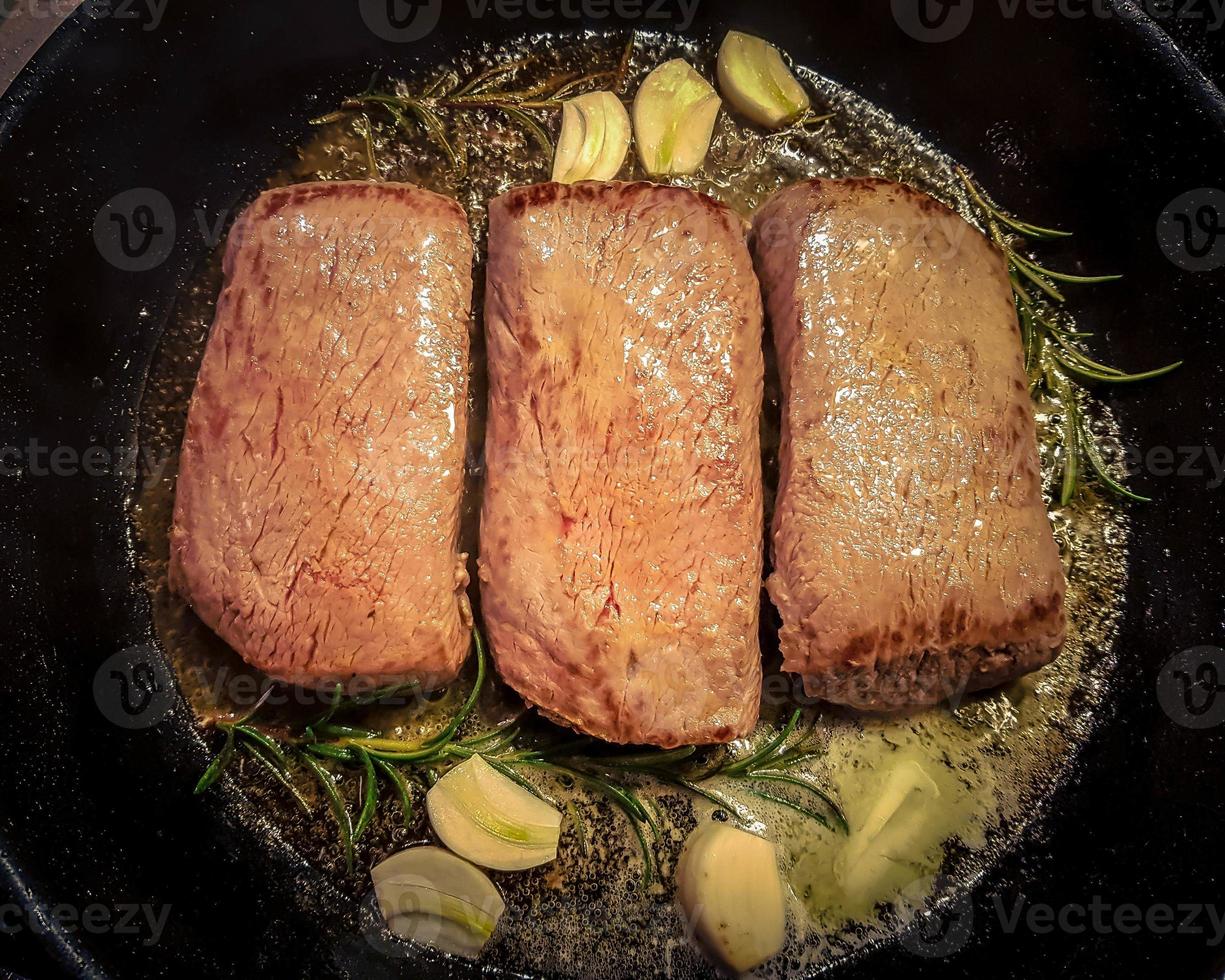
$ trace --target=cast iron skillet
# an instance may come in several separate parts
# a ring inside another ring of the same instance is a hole
[[[252,195],[306,131],[306,119],[365,83],[371,72],[433,60],[475,40],[530,30],[579,30],[570,18],[472,18],[468,4],[446,3],[436,30],[413,44],[384,40],[362,21],[370,5],[324,0],[259,5],[239,0],[176,0],[153,31],[147,9],[88,4],[47,45],[0,103],[0,344],[4,446],[130,447],[147,364],[176,295],[211,247],[195,225],[197,207],[211,220]],[[133,556],[126,506],[131,475],[40,475],[8,458],[0,484],[4,706],[0,716],[0,868],[7,890],[36,917],[57,904],[169,903],[172,911],[160,943],[148,947],[138,937],[51,930],[41,940],[67,972],[93,976],[425,975],[455,971],[387,956],[365,940],[355,907],[224,793],[190,795],[207,753],[181,702],[155,729],[131,732],[106,720],[93,695],[95,672],[116,651],[155,640]],[[1186,272],[1162,256],[1154,230],[1159,214],[1176,195],[1223,181],[1225,104],[1144,17],[1005,18],[998,4],[981,3],[964,34],[945,44],[921,44],[899,29],[886,3],[701,2],[690,30],[714,34],[735,26],[777,40],[799,60],[851,86],[933,137],[1024,215],[1073,227],[1087,268],[1124,271],[1125,281],[1079,294],[1099,349],[1126,367],[1188,360],[1178,375],[1118,395],[1114,403],[1139,446],[1220,447],[1221,273]],[[1220,732],[1179,727],[1164,714],[1153,692],[1162,665],[1184,647],[1225,641],[1225,514],[1206,477],[1140,474],[1139,484],[1156,502],[1138,510],[1117,683],[1078,773],[1016,851],[975,888],[972,938],[950,958],[921,958],[892,943],[842,969],[847,976],[1208,976],[1223,960],[1208,935],[1004,930],[995,903],[1140,905],[1220,902],[1225,866],[1219,835],[1225,819]],[[139,187],[159,189],[173,205],[178,233],[167,261],[146,272],[121,271],[101,259],[92,234],[98,210],[118,192]],[[586,23],[599,28],[670,26],[612,16]]]

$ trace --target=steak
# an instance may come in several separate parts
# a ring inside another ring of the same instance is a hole
[[[279,679],[310,686],[415,680],[432,687],[453,680],[470,646],[465,556],[456,552],[464,462],[472,249],[465,215],[454,201],[409,185],[327,181],[275,189],[262,194],[239,219],[227,240],[222,291],[191,404],[182,448],[171,540],[170,583],[204,621],[252,665]]]
[[[685,189],[642,183],[583,182],[518,188],[492,201],[485,315],[490,375],[487,468],[479,567],[483,613],[497,667],[510,686],[558,722],[608,741],[672,746],[730,740],[750,732],[758,714],[761,674],[758,628],[761,583],[762,499],[758,426],[763,382],[760,298],[740,219],[713,200]]]
[[[778,356],[784,400],[778,494],[772,529],[773,572],[766,585],[782,619],[780,639],[785,669],[802,674],[809,695],[863,709],[889,709],[926,705],[1000,683],[1052,661],[1065,636],[1064,575],[1041,493],[1035,424],[1005,259],[985,238],[945,206],[910,188],[876,179],[806,181],[779,192],[754,216],[753,247]]]

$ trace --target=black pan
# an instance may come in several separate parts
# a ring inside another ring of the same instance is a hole
[[[21,447],[105,448],[111,460],[131,449],[145,372],[172,304],[212,246],[196,229],[196,208],[212,220],[255,192],[305,134],[308,118],[364,84],[374,68],[392,71],[440,58],[473,41],[521,32],[673,27],[677,21],[634,18],[634,6],[588,4],[586,24],[561,3],[474,18],[469,3],[416,3],[438,25],[418,41],[394,41],[380,4],[319,0],[277,4],[235,0],[177,0],[157,6],[88,2],[44,47],[0,103],[0,447],[6,447],[0,497],[3,710],[0,714],[0,877],[10,897],[0,929],[37,942],[65,973],[93,976],[380,976],[467,975],[388,956],[363,938],[357,906],[226,793],[191,796],[208,750],[180,701],[154,729],[131,731],[113,724],[94,693],[95,674],[119,651],[156,642],[133,551],[127,505],[133,478],[124,467],[56,467]],[[1155,501],[1138,509],[1116,683],[1076,776],[974,893],[968,940],[949,956],[918,956],[906,945],[888,944],[834,972],[845,976],[1206,977],[1225,963],[1206,906],[1225,913],[1225,779],[1215,674],[1189,654],[1190,689],[1166,669],[1172,655],[1196,646],[1225,643],[1225,512],[1207,452],[1222,456],[1222,273],[1225,245],[1204,190],[1225,184],[1225,102],[1152,22],[1129,5],[1072,5],[1045,17],[1046,5],[979,3],[962,31],[957,20],[972,5],[931,6],[922,22],[898,3],[701,2],[688,31],[716,35],[733,25],[776,40],[796,58],[882,104],[964,162],[1023,215],[1072,226],[1085,267],[1125,272],[1123,283],[1082,293],[1078,308],[1114,361],[1136,367],[1187,359],[1179,374],[1111,396],[1131,443],[1172,453],[1148,458],[1135,483]],[[94,224],[107,201],[133,187],[164,193],[178,228],[167,258],[150,271],[125,271],[99,257]],[[1019,896],[1028,906],[1173,908],[1135,927],[1131,918],[1002,925],[997,905],[1011,911]],[[170,906],[161,938],[72,918],[92,904]],[[914,37],[930,31],[958,35],[940,43]],[[1156,696],[1161,677],[1175,700]]]

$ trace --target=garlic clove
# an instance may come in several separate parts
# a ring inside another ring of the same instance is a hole
[[[732,30],[724,38],[717,57],[717,74],[720,90],[733,109],[761,126],[773,129],[779,128],[804,114],[811,104],[807,93],[784,62],[777,48],[761,38]]]
[[[691,174],[700,167],[707,154],[721,102],[714,88],[683,59],[673,59],[657,67],[645,78],[636,95],[633,107],[634,133],[641,162],[649,174]]]
[[[773,843],[724,823],[709,823],[698,828],[687,841],[677,869],[678,896],[688,921],[706,947],[726,965],[739,973],[754,969],[778,953],[784,944],[786,931],[786,911],[784,887],[778,868],[778,856]]]
[[[552,179],[564,183],[572,183],[579,180],[607,180],[616,176],[622,165],[629,148],[631,133],[629,116],[620,100],[611,92],[602,91],[582,94],[563,103],[562,128],[555,155]]]
[[[591,104],[581,96],[573,100],[579,116],[582,121],[581,134],[581,141],[571,167],[561,176],[560,181],[569,183],[588,178],[602,150],[606,135],[606,122],[602,106]]]
[[[562,106],[562,117],[561,130],[555,149],[551,179],[555,181],[563,181],[565,175],[571,171],[585,142],[586,136],[586,118],[573,98],[564,102]]]
[[[588,179],[606,180],[614,178],[621,169],[629,150],[632,137],[632,127],[628,111],[620,100],[610,92],[591,93],[600,96],[603,103],[605,133],[602,150],[593,167]]]
[[[426,846],[411,848],[392,855],[374,867],[371,874],[380,910],[391,932],[403,938],[467,958],[475,958],[488,941],[505,909],[505,903],[489,878],[470,863],[440,848]]]
[[[505,871],[522,870],[550,862],[556,858],[561,824],[560,812],[493,768],[480,755],[474,755],[444,775],[427,793],[426,805],[432,827],[444,844],[458,855],[483,867]]]

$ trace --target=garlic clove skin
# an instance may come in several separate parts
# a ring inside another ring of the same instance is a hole
[[[786,932],[786,901],[775,846],[769,841],[724,823],[708,823],[698,828],[687,841],[677,869],[678,897],[688,921],[704,945],[727,967],[739,973],[750,971],[776,955],[784,944]]]
[[[664,63],[652,71],[643,81],[636,95],[633,107],[634,134],[640,160],[648,174],[693,174],[702,164],[708,151],[721,102],[715,89],[684,60],[678,58]]]
[[[379,908],[391,932],[399,937],[470,959],[476,958],[491,936],[505,908],[504,900],[488,877],[468,862],[440,848],[424,846],[407,849],[392,855],[374,867],[371,873]]]
[[[582,94],[563,103],[562,127],[554,159],[552,180],[564,183],[572,183],[581,180],[610,180],[618,173],[628,152],[631,139],[631,126],[629,116],[622,102],[611,92],[602,91]]]
[[[787,66],[777,48],[762,38],[732,30],[724,38],[717,57],[717,76],[720,90],[733,109],[758,125],[771,129],[781,128],[806,113],[811,105],[808,94]]]

